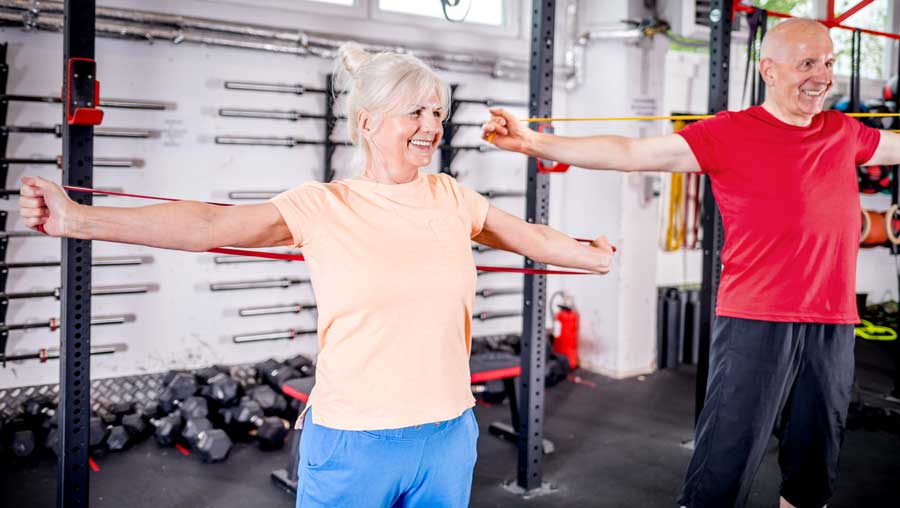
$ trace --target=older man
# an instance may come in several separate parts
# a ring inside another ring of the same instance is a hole
[[[493,110],[482,136],[499,147],[586,168],[631,171],[703,172],[709,175],[725,228],[723,263],[710,356],[710,375],[705,404],[696,429],[696,445],[679,503],[690,508],[744,506],[773,428],[780,442],[779,461],[782,471],[781,506],[822,507],[833,493],[854,370],[855,275],[860,229],[856,165],[900,164],[900,136],[872,129],[838,112],[822,110],[834,77],[833,45],[826,27],[812,20],[796,19],[781,23],[768,32],[762,46],[759,70],[768,88],[765,104],[737,112],[725,112],[671,135],[636,139],[616,136],[568,138],[533,132],[504,110]]]

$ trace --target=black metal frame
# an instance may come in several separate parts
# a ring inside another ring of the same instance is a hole
[[[527,491],[542,487],[543,467],[544,377],[546,352],[545,323],[546,279],[545,275],[525,275],[523,313],[524,318],[521,345],[522,372],[520,378],[519,429],[517,480],[518,486]],[[552,117],[552,103],[555,19],[555,0],[533,0],[532,7],[531,64],[529,99],[529,117]],[[549,175],[538,171],[538,159],[530,158],[528,162],[525,218],[529,223],[544,224],[548,223],[549,207]],[[545,266],[526,257],[524,264],[525,268],[541,268]]]
[[[5,125],[7,121],[8,106],[9,102],[5,97],[9,73],[9,66],[7,62],[7,43],[1,43],[0,48],[0,125]],[[8,306],[8,301],[0,300],[0,355],[5,355],[8,336],[8,331],[4,328]],[[5,187],[8,175],[9,164],[0,159],[0,187]],[[0,131],[0,158],[5,158],[8,141],[8,134],[4,131]],[[5,263],[9,238],[3,236],[0,240],[0,263]],[[8,274],[8,270],[5,266],[0,269],[0,290],[5,292]],[[0,211],[0,231],[6,231],[7,211]]]
[[[334,112],[334,109],[336,96],[334,88],[334,82],[332,73],[326,76],[325,101],[325,128],[324,147],[323,170],[323,182],[330,182],[333,178],[335,174],[332,159],[337,145],[332,140],[332,135],[335,129],[337,121],[337,117]]]
[[[90,344],[92,245],[90,241],[69,239],[62,239],[61,279],[64,290],[61,298],[60,371],[60,410],[59,414],[60,450],[58,463],[57,506],[73,508],[89,507],[88,426],[91,410],[90,379]],[[68,125],[66,114],[68,107],[66,103],[67,92],[76,80],[89,80],[88,86],[92,87],[96,76],[70,76],[68,71],[70,58],[93,59],[95,54],[95,0],[66,0],[64,21],[63,98],[62,118],[63,157],[62,180],[64,185],[93,187],[93,126]],[[89,205],[93,202],[90,193],[77,193],[72,196],[79,203]]]
[[[702,244],[703,254],[703,261],[701,291],[701,307],[700,334],[695,396],[695,423],[699,417],[704,405],[709,371],[709,351],[715,317],[716,295],[720,280],[721,270],[721,252],[724,242],[724,231],[721,217],[713,195],[710,179],[706,176],[704,184],[702,227],[704,232]],[[733,22],[733,0],[713,0],[710,12],[710,43],[709,88],[708,108],[710,115],[727,109],[730,63],[731,34]]]

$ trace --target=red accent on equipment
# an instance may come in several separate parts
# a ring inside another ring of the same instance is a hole
[[[579,323],[579,315],[573,307],[560,306],[554,318],[559,327],[554,327],[555,333],[558,329],[558,335],[555,336],[553,342],[553,349],[555,353],[565,355],[568,359],[570,367],[573,369],[578,366],[578,345]]]
[[[72,107],[73,64],[80,61],[88,63],[93,70],[90,72],[95,72],[95,62],[93,59],[81,58],[70,58],[67,67],[67,74],[66,115],[68,124],[89,126],[98,125],[102,122],[104,112],[96,107],[99,105],[99,81],[93,79],[93,89],[92,106],[84,107]],[[77,79],[88,79],[86,78],[78,77]]]
[[[308,401],[309,394],[304,393],[293,388],[289,384],[284,384],[281,388],[282,392],[287,395],[304,403]]]
[[[545,165],[545,161],[541,158],[537,158],[537,168],[539,173],[544,173],[565,172],[571,167],[567,164],[557,162],[550,166]],[[543,132],[548,125],[546,124],[540,124],[538,127],[538,132]],[[546,161],[548,165],[551,161]]]
[[[483,372],[473,373],[471,375],[471,383],[480,383],[492,380],[504,379],[511,377],[518,377],[521,373],[521,366],[517,366],[501,369],[497,369]]]

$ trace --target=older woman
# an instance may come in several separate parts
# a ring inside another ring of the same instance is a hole
[[[309,266],[318,308],[319,352],[316,381],[303,422],[297,507],[373,506],[467,507],[479,433],[472,410],[468,363],[476,274],[469,241],[519,253],[541,262],[605,273],[610,269],[612,249],[603,236],[586,246],[544,225],[530,224],[493,207],[479,194],[460,186],[450,176],[423,173],[440,142],[450,91],[430,68],[412,56],[393,53],[369,54],[351,43],[339,51],[350,138],[359,148],[360,177],[326,183],[305,183],[262,204],[223,207],[194,202],[178,202],[134,208],[87,207],[73,203],[59,186],[39,178],[24,177],[19,208],[27,226],[44,229],[49,235],[140,244],[199,252],[222,246],[261,247],[287,245],[301,246]]]

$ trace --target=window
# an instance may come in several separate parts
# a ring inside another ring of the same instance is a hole
[[[384,11],[445,19],[445,14],[449,19],[471,23],[495,26],[501,26],[505,25],[504,10],[504,0],[378,0],[378,8]],[[447,4],[442,7],[442,1]]]
[[[813,0],[754,0],[752,3],[753,6],[771,11],[788,13],[794,16],[803,17],[813,17]],[[771,22],[776,20],[770,19]]]
[[[861,51],[860,74],[862,78],[879,79],[885,78],[885,56],[889,39],[883,37],[868,35],[864,33],[860,36],[862,45]],[[888,21],[888,0],[876,0],[847,19],[843,24],[854,27],[882,31],[887,31]],[[840,29],[832,29],[831,34],[834,44],[837,62],[835,68],[836,73],[842,75],[851,75],[851,45],[852,31]],[[835,5],[835,11],[838,15],[857,4],[858,0],[836,0]]]
[[[331,4],[345,6],[353,6],[357,4],[357,0],[307,0],[313,2]]]

